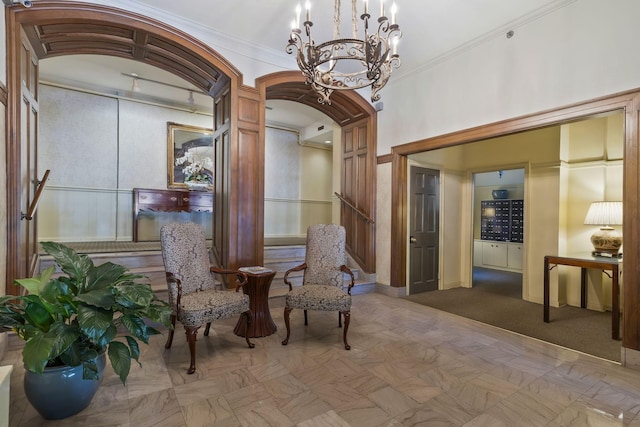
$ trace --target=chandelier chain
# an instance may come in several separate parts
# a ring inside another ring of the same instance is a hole
[[[340,15],[341,1],[339,0],[335,0],[334,3],[334,36],[333,34],[334,39],[336,39],[340,38],[340,23],[341,19]]]

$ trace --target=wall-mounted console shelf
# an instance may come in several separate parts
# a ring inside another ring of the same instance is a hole
[[[168,190],[133,188],[133,241],[137,242],[139,238],[138,233],[138,226],[139,214],[142,212],[213,212],[213,192],[208,192],[192,191],[176,189]]]

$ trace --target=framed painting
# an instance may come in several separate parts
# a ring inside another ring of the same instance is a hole
[[[212,188],[213,182],[214,155],[213,144],[213,130],[196,126],[167,122],[168,141],[167,146],[167,156],[168,188],[183,188],[202,187],[198,189],[207,189]]]

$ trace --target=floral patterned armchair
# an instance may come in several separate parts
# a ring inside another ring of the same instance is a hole
[[[237,291],[247,283],[247,274],[238,271],[221,269],[211,266],[203,227],[194,223],[171,223],[161,227],[160,236],[169,297],[169,303],[173,310],[171,321],[174,327],[169,333],[165,348],[170,348],[172,344],[176,320],[180,321],[184,326],[192,360],[187,374],[195,373],[195,351],[197,331],[202,325],[207,324],[203,335],[208,336],[211,322],[240,314],[246,318],[248,330],[252,317],[248,296]],[[237,275],[240,284],[234,291],[216,290],[214,273],[221,275]],[[249,347],[253,349],[254,345],[246,336],[246,341]]]
[[[311,225],[307,231],[307,239],[305,263],[290,269],[284,274],[284,282],[290,287],[285,299],[284,319],[287,331],[286,338],[282,341],[282,345],[287,345],[290,337],[290,313],[295,308],[304,310],[305,325],[308,325],[307,310],[338,311],[338,325],[342,327],[341,314],[344,318],[343,340],[346,351],[351,349],[347,341],[347,334],[350,321],[351,289],[354,285],[354,276],[350,269],[345,265],[345,245],[346,233],[344,227],[334,224]],[[302,286],[294,287],[288,279],[290,273],[302,270],[304,274]],[[343,289],[344,283],[344,272],[350,276],[350,281],[346,293]]]

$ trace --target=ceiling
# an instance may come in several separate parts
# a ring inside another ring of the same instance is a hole
[[[397,21],[403,33],[398,49],[402,63],[391,78],[399,78],[430,66],[448,56],[469,48],[489,38],[504,37],[511,29],[518,38],[518,27],[556,9],[578,0],[396,0],[398,6]],[[98,2],[115,5],[124,4],[132,10],[142,13],[148,11],[157,18],[192,26],[212,34],[212,40],[226,40],[227,51],[229,39],[235,40],[239,51],[251,50],[263,53],[282,65],[283,69],[296,69],[295,58],[284,51],[297,0],[270,0],[266,1],[246,0],[193,0],[186,2],[171,0],[104,0]],[[212,111],[211,98],[180,78],[157,68],[125,59],[92,55],[76,55],[49,58],[40,62],[41,81],[71,87],[77,87],[120,96],[142,99],[150,102],[171,103],[182,108]],[[267,122],[302,130],[328,118],[311,107],[287,101],[268,101]],[[333,5],[328,1],[311,0],[311,19],[314,23],[313,32],[315,40],[323,40],[332,37]],[[341,29],[343,36],[349,33],[351,1],[343,0],[341,8],[343,25]],[[134,73],[143,78],[181,87],[176,88],[144,80],[138,80],[139,91],[132,91],[133,79],[121,73]],[[369,0],[369,10],[373,18],[379,16],[380,0]],[[186,102],[192,89],[195,103]],[[362,0],[356,0],[358,9],[362,8]],[[214,49],[224,52],[221,46],[213,45]],[[328,135],[316,136],[323,142]],[[387,12],[391,1],[386,0]]]

